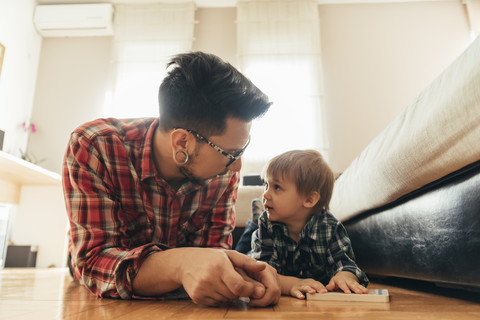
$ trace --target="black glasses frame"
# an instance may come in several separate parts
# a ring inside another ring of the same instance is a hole
[[[199,133],[193,130],[185,128],[179,127],[173,128],[175,129],[182,129],[192,134],[199,140],[206,143],[211,147],[224,156],[228,158],[229,158],[229,162],[227,163],[225,167],[226,167],[230,166],[233,162],[237,161],[243,154],[245,150],[248,146],[250,142],[250,137],[249,135],[248,140],[245,146],[234,155],[224,150]]]

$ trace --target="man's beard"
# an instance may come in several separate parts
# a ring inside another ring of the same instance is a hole
[[[225,170],[218,174],[217,175],[206,178],[200,178],[194,175],[190,169],[190,168],[193,163],[194,157],[190,157],[190,161],[187,163],[183,165],[178,166],[179,171],[185,176],[185,178],[194,183],[201,185],[206,185],[207,181],[220,175],[222,175],[226,174],[229,171],[226,167]]]
[[[190,169],[198,153],[198,149],[195,149],[194,153],[190,155],[187,162],[181,165],[177,165],[178,168],[180,172],[184,175],[187,180],[192,182],[193,183],[201,185],[205,185],[205,183],[206,179],[203,179],[198,177],[194,175]]]
[[[187,165],[181,165],[183,166],[178,166],[179,171],[190,181],[196,184],[203,185],[205,184],[206,180],[207,179],[202,179],[197,177],[189,170],[189,166]]]

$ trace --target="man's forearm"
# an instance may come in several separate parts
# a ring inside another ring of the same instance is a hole
[[[178,288],[182,285],[179,275],[179,269],[183,261],[184,264],[187,258],[184,256],[188,253],[188,248],[176,248],[154,253],[152,254],[144,261],[132,283],[133,290],[136,295],[143,296],[155,296],[164,294],[172,291]]]
[[[167,250],[152,254],[144,261],[133,280],[133,289],[135,294],[141,296],[156,296],[170,292],[182,286],[195,303],[212,306],[223,302],[232,301],[239,297],[250,297],[254,299],[253,303],[258,306],[263,306],[278,302],[280,290],[276,275],[267,265],[235,251],[229,250],[209,248],[186,247]],[[245,275],[253,276],[244,278]]]

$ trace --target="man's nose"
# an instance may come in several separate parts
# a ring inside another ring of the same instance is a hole
[[[242,166],[242,157],[240,157],[227,167],[231,171],[237,172],[241,170]]]

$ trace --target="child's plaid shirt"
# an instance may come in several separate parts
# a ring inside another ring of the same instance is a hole
[[[312,278],[326,285],[335,274],[341,271],[348,271],[357,276],[360,284],[367,286],[369,281],[364,272],[359,269],[354,260],[354,255],[350,240],[344,227],[332,214],[325,210],[314,214],[301,231],[298,243],[289,237],[287,226],[282,223],[269,221],[266,211],[259,217],[259,229],[255,231],[252,237],[252,251],[250,255],[258,260],[265,261],[276,269],[279,274],[301,278]]]

